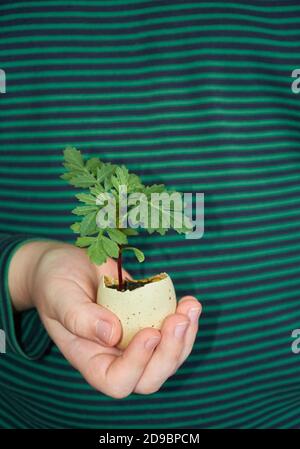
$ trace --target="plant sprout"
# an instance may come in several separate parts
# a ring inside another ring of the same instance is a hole
[[[128,244],[128,238],[139,234],[143,228],[150,234],[156,232],[163,236],[170,228],[181,234],[191,231],[191,221],[183,212],[183,201],[180,208],[174,201],[156,201],[161,198],[174,198],[174,193],[182,200],[182,194],[171,190],[167,190],[164,184],[144,185],[138,175],[129,172],[124,165],[116,165],[109,162],[104,162],[97,158],[91,158],[85,161],[80,151],[73,147],[67,147],[64,152],[64,166],[66,171],[61,177],[74,187],[83,189],[84,191],[75,195],[80,204],[71,212],[80,218],[71,227],[74,233],[79,235],[75,243],[77,247],[86,248],[91,261],[98,265],[104,264],[108,257],[117,259],[118,275],[118,290],[122,291],[127,287],[122,276],[122,254],[126,251],[133,251],[138,261],[143,262],[145,258],[141,250]],[[104,226],[99,227],[97,218],[101,211],[107,218],[107,207],[109,202],[115,206],[115,220],[108,220]],[[121,205],[123,189],[131,200],[127,205],[125,213],[122,213]],[[123,226],[125,217],[128,221],[128,227]],[[151,219],[156,217],[155,225]]]

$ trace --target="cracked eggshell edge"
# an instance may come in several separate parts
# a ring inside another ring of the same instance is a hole
[[[131,340],[138,331],[144,328],[153,328],[160,329],[165,318],[169,315],[174,313],[176,309],[176,295],[173,283],[167,273],[162,273],[167,276],[158,281],[149,283],[132,291],[121,292],[115,289],[107,287],[104,281],[104,277],[101,278],[97,296],[97,303],[113,312],[120,320],[123,332],[118,348],[125,349]]]

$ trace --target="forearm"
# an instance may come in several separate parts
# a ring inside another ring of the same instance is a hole
[[[8,278],[9,289],[14,309],[17,311],[23,311],[33,307],[32,298],[32,289],[35,273],[40,260],[45,253],[51,248],[60,246],[62,243],[50,241],[31,241],[21,246],[13,256],[9,267]]]

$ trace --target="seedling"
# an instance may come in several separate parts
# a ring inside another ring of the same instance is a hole
[[[124,291],[128,288],[128,282],[122,278],[122,256],[125,251],[133,251],[138,261],[143,263],[145,256],[141,250],[130,245],[128,241],[131,236],[136,236],[144,229],[150,234],[156,232],[164,236],[168,230],[173,229],[179,233],[185,233],[191,231],[191,222],[184,212],[183,194],[166,188],[164,184],[144,185],[137,174],[129,172],[125,166],[102,161],[98,158],[91,158],[85,161],[80,151],[73,147],[67,147],[64,152],[64,165],[66,172],[61,177],[75,187],[84,190],[75,195],[80,204],[71,212],[79,218],[70,228],[78,235],[76,242],[77,247],[86,248],[91,261],[100,266],[110,257],[117,260],[118,274],[118,291]],[[126,209],[124,212],[124,201],[126,195]]]

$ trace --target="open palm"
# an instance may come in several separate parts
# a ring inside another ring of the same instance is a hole
[[[161,331],[151,328],[142,329],[133,339],[126,350],[122,351],[116,347],[122,335],[121,325],[116,315],[95,303],[99,280],[102,275],[117,277],[116,263],[112,260],[98,267],[91,263],[85,251],[71,245],[61,244],[49,248],[39,260],[36,270],[31,294],[35,305],[50,336],[70,363],[81,373],[88,383],[103,393],[116,398],[123,398],[133,392],[147,394],[157,391],[169,376],[170,378],[191,352],[198,328],[198,320],[201,310],[201,304],[193,297],[184,297],[179,301],[176,312],[166,318]],[[129,277],[128,273],[123,271],[124,277]]]

